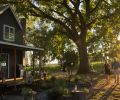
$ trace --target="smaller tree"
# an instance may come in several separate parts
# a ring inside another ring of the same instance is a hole
[[[73,50],[71,51],[70,50],[66,51],[63,55],[63,68],[66,69],[67,69],[68,75],[71,76],[72,74],[73,69],[76,65],[77,67],[78,61],[78,54]]]

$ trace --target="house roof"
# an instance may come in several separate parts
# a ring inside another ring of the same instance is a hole
[[[5,9],[5,8],[9,7],[7,6],[9,5],[0,5],[0,15]]]
[[[4,46],[9,46],[7,47],[11,46],[24,49],[27,51],[33,50],[34,51],[41,51],[45,50],[41,48],[37,48],[23,45],[16,44],[7,42],[0,41],[0,44]]]
[[[2,41],[0,41],[0,45],[6,46],[10,46],[24,49],[27,51],[29,50],[42,51],[44,49],[40,48],[37,48],[23,45],[16,44]],[[14,17],[16,20],[18,24],[21,29],[22,30],[23,30],[21,25],[18,20],[14,12],[9,5],[0,5],[0,15],[4,13],[6,10],[10,9],[12,13],[14,16]]]
[[[19,26],[22,31],[23,29],[17,18],[15,13],[12,8],[8,5],[0,5],[0,15],[3,14],[6,10],[10,9],[15,19]]]

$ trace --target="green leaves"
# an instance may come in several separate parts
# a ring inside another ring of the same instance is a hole
[[[71,51],[70,50],[66,51],[63,55],[63,66],[67,68],[72,68],[76,66],[77,66],[78,62],[78,54],[73,50]]]

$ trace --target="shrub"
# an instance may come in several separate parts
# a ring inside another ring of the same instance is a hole
[[[22,88],[21,93],[21,95],[26,96],[28,96],[32,95],[32,89],[26,88]]]
[[[51,88],[51,85],[47,83],[43,82],[40,87],[41,89],[46,90]]]
[[[25,69],[25,71],[32,71],[34,69],[32,67],[28,66],[26,66]]]
[[[65,70],[66,68],[69,76],[72,75],[72,72],[76,65],[77,67],[78,63],[78,54],[74,51],[66,51],[63,55],[63,66]]]
[[[48,92],[48,96],[50,100],[58,100],[56,99],[61,98],[65,91],[64,91],[66,87],[66,82],[65,81],[61,79],[57,80],[56,79],[55,77],[52,77],[52,85],[53,89],[52,90]],[[53,81],[54,79],[54,83]]]
[[[62,97],[63,93],[64,92],[60,89],[54,88],[54,89],[48,92],[48,98],[51,100],[57,100],[57,99]]]

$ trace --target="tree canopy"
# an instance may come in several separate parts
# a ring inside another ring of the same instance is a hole
[[[69,49],[70,50],[76,49],[75,48],[75,47],[72,41],[64,35],[62,33],[62,35],[57,31],[55,27],[51,29],[47,28],[50,27],[49,24],[48,25],[46,21],[43,21],[45,22],[37,20],[32,24],[35,24],[31,26],[31,25],[27,28],[26,37],[25,35],[26,44],[33,45],[35,47],[40,47],[44,49],[44,50],[41,54],[42,59],[46,60],[45,61],[57,59],[58,61],[62,60],[64,52]],[[38,55],[40,54],[37,54],[37,51],[36,53],[36,58],[37,56]],[[29,21],[28,24],[30,23]]]

